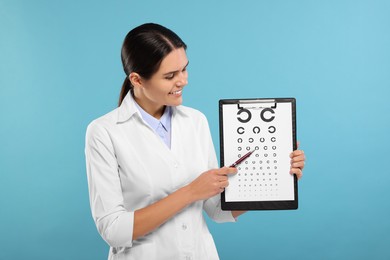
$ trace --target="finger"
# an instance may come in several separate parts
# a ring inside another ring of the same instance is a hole
[[[219,183],[221,189],[222,187],[223,189],[229,186],[229,182],[227,181],[223,181]]]
[[[298,180],[302,177],[303,174],[301,169],[297,168],[293,168],[290,170],[290,174],[295,174],[297,176]]]
[[[294,150],[290,155],[293,157],[301,155],[304,155],[304,151],[302,150]]]
[[[226,175],[235,174],[237,173],[237,169],[234,167],[222,167],[224,168],[220,168],[218,172],[217,170],[217,174],[220,175]]]
[[[304,153],[300,153],[299,155],[295,156],[293,156],[290,162],[292,167],[301,168],[301,170],[304,168],[305,164],[306,158]]]
[[[222,193],[229,184],[226,180],[225,182],[222,182],[218,183],[218,186],[215,191],[216,193],[220,192],[218,193]]]
[[[294,151],[290,153],[290,158],[296,157],[297,156],[304,155],[304,151],[302,150],[294,150]]]
[[[295,163],[299,163],[303,162],[303,164],[304,164],[306,160],[305,156],[296,156],[298,157],[293,157],[290,161],[290,163],[291,165]]]
[[[227,175],[217,175],[217,180],[220,182],[227,181],[228,179]]]
[[[303,161],[298,161],[300,162],[295,162],[291,164],[291,167],[294,168],[301,168],[299,169],[303,170],[305,166],[305,162]]]
[[[304,154],[300,154],[302,155],[295,156],[294,155],[291,159],[292,162],[304,161],[306,159]]]

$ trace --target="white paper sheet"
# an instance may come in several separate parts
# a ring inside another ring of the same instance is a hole
[[[294,179],[290,172],[290,158],[289,156],[293,149],[292,120],[292,112],[291,103],[277,103],[277,108],[257,108],[246,105],[244,110],[240,112],[237,104],[223,104],[223,140],[224,162],[225,166],[229,166],[242,156],[252,149],[257,149],[254,153],[237,167],[239,173],[229,177],[229,185],[225,190],[225,196],[226,202],[250,201],[267,201],[294,200]]]

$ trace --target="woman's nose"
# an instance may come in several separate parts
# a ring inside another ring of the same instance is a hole
[[[181,73],[180,72],[180,77],[178,83],[179,86],[184,86],[188,84],[188,75],[186,71]]]

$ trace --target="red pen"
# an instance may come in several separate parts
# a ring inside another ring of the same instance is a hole
[[[235,167],[240,164],[250,156],[251,156],[251,154],[256,150],[253,150],[247,153],[231,165],[228,167]]]

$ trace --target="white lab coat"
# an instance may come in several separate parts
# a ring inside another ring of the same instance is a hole
[[[216,196],[205,201],[199,201],[187,207],[154,231],[139,239],[132,241],[134,215],[134,211],[160,200],[179,188],[189,183],[202,173],[210,169],[218,167],[216,156],[207,121],[202,113],[194,109],[182,106],[174,107],[172,117],[172,129],[171,150],[161,139],[143,120],[135,106],[133,97],[129,93],[125,98],[121,106],[109,113],[93,121],[88,127],[86,137],[86,162],[91,208],[94,221],[101,236],[110,246],[109,259],[145,259],[149,260],[158,259],[218,259],[217,251],[202,214],[203,208],[211,218],[218,222],[235,221],[230,211],[222,211],[220,207],[220,195]]]

